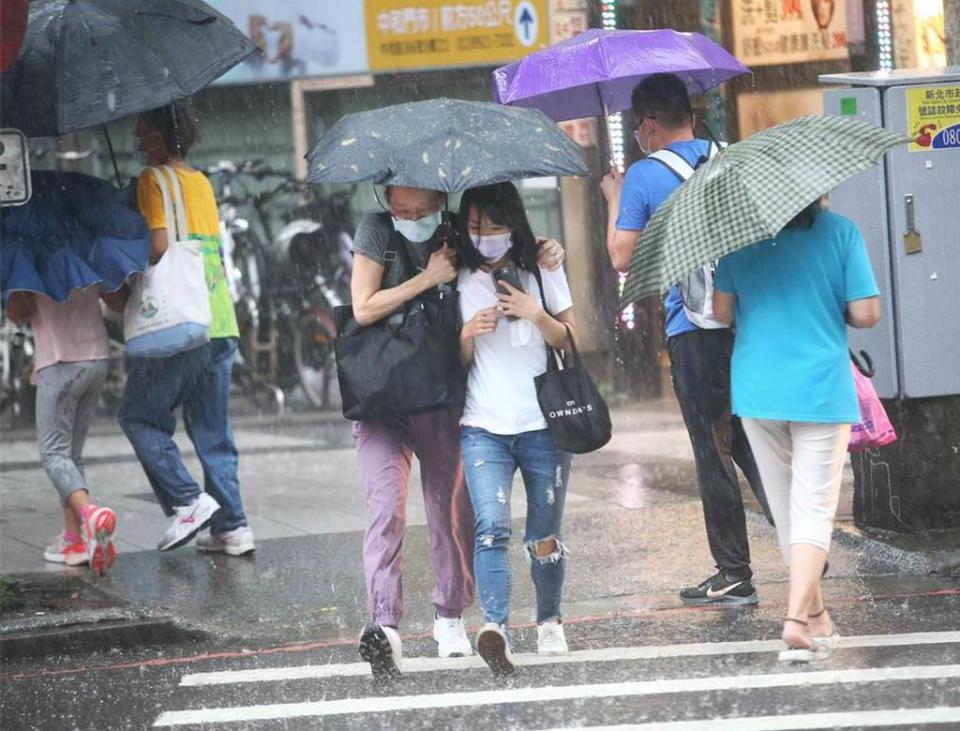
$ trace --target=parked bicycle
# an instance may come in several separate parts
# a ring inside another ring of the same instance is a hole
[[[351,189],[321,198],[312,187],[284,172],[275,170],[254,160],[237,165],[224,161],[206,171],[217,188],[224,228],[225,257],[241,331],[241,356],[253,385],[268,383],[286,393],[299,386],[308,402],[316,408],[329,408],[335,376],[333,308],[344,303],[349,289],[353,224],[350,209]],[[251,210],[255,217],[252,221],[240,215],[242,209]]]

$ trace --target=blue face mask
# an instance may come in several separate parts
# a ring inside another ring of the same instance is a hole
[[[421,243],[428,241],[433,235],[439,226],[442,220],[441,211],[437,212],[416,220],[400,219],[392,217],[394,229],[410,242]]]

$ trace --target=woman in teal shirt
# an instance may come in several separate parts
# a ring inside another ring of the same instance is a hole
[[[780,546],[790,571],[788,607],[782,635],[788,649],[780,653],[780,660],[805,662],[827,656],[836,632],[824,606],[820,582],[827,557],[852,423],[860,422],[860,414],[848,353],[846,326],[873,327],[879,319],[879,293],[861,234],[849,219],[821,210],[817,202],[798,215],[775,237],[752,245],[721,259],[715,281],[714,312],[718,319],[737,324],[731,374],[733,410],[742,420],[759,468],[777,528]]]

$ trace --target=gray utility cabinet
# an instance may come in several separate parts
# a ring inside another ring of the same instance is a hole
[[[851,348],[867,350],[876,362],[875,386],[881,398],[921,398],[960,395],[960,66],[929,71],[898,71],[822,75],[821,83],[846,86],[823,91],[826,114],[856,117],[915,139],[887,153],[883,162],[848,180],[830,193],[830,209],[854,220],[865,237],[883,300],[883,320],[875,329],[850,332]]]

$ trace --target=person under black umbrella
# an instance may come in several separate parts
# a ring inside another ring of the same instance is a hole
[[[472,565],[474,517],[463,478],[459,441],[460,405],[438,411],[381,420],[359,420],[353,428],[366,496],[368,520],[363,549],[370,623],[362,632],[358,650],[377,676],[398,674],[401,670],[402,646],[398,629],[403,616],[402,585],[402,548],[406,522],[405,508],[412,455],[419,459],[432,558],[438,581],[432,594],[436,613],[433,633],[440,657],[472,655],[461,612],[472,603],[474,588]],[[388,211],[369,216],[360,223],[354,241],[355,256],[351,284],[353,312],[358,323],[366,326],[389,316],[413,297],[456,280],[460,264],[454,252],[453,240],[459,224],[453,215],[444,212],[447,197],[442,192],[402,186],[387,186],[385,194]],[[553,270],[562,265],[563,250],[557,241],[539,241],[541,264]]]

